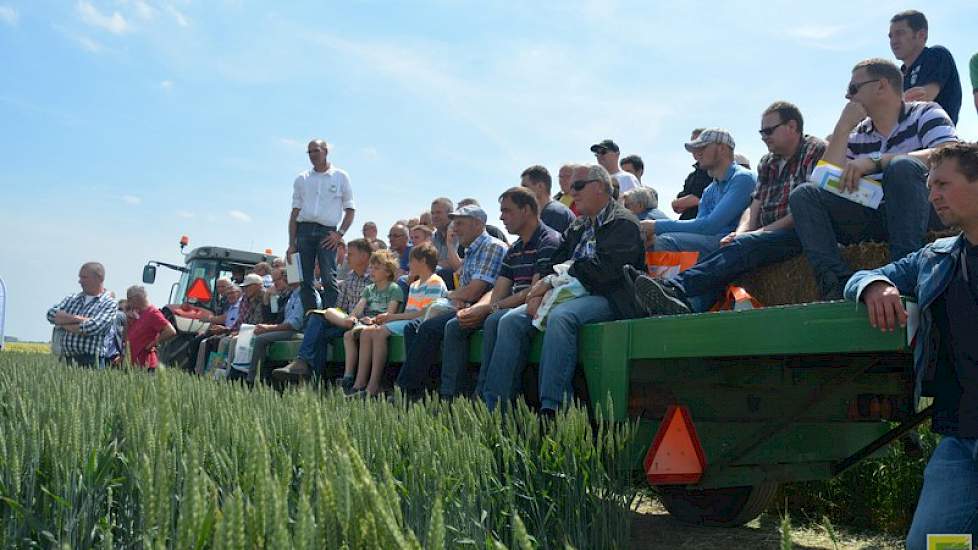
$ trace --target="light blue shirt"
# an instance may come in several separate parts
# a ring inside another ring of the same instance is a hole
[[[233,326],[236,322],[239,315],[241,300],[243,299],[239,298],[238,301],[228,306],[226,313],[225,323],[224,326],[229,327]]]
[[[295,289],[291,293],[286,303],[284,315],[284,322],[292,326],[295,331],[300,331],[303,325],[304,313],[299,289]],[[318,293],[315,293],[316,302],[318,308],[320,302]]]
[[[745,209],[749,206],[757,180],[756,173],[737,164],[733,163],[722,180],[714,180],[705,190],[701,199],[696,219],[687,220],[657,220],[655,224],[655,234],[681,232],[708,235],[726,235],[736,228]]]

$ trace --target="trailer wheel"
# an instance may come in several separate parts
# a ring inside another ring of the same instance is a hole
[[[190,370],[192,363],[191,354],[196,354],[197,349],[191,349],[193,343],[195,338],[195,334],[178,334],[176,337],[161,344],[158,349],[158,354],[160,362],[173,369],[186,370]]]
[[[689,489],[684,486],[661,486],[657,488],[660,496],[660,501],[669,513],[677,519],[684,522],[699,525],[726,527],[740,526],[752,520],[764,512],[775,496],[778,488],[778,482],[766,482],[758,485],[699,490]]]

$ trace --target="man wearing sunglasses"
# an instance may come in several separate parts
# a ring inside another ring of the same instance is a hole
[[[795,233],[793,219],[788,209],[788,198],[791,190],[807,181],[826,148],[825,140],[804,134],[803,117],[797,106],[785,101],[776,101],[763,112],[759,132],[770,153],[761,159],[758,169],[758,183],[751,202],[748,216],[742,219],[735,230],[721,239],[719,249],[703,258],[695,265],[676,276],[661,281],[652,279],[638,272],[633,272],[637,298],[650,315],[674,314],[707,311],[731,281],[748,271],[801,254],[801,244]]]
[[[849,102],[844,108],[831,137],[823,159],[843,168],[841,186],[846,193],[858,189],[860,177],[881,173],[883,199],[877,210],[864,206],[812,184],[801,185],[790,194],[789,203],[798,236],[815,273],[817,286],[823,299],[833,300],[842,298],[842,290],[853,271],[842,259],[838,246],[868,241],[889,242],[890,258],[895,261],[920,248],[928,229],[943,228],[927,199],[925,163],[936,145],[958,141],[953,122],[936,102],[904,102],[903,97],[903,75],[893,62],[877,58],[862,61],[854,67],[846,95]]]
[[[591,146],[590,151],[594,154],[599,165],[605,168],[608,172],[618,183],[618,193],[617,197],[621,197],[625,192],[642,185],[636,177],[636,176],[623,170],[620,165],[620,148],[612,139],[606,139]]]
[[[695,251],[703,255],[711,253],[719,247],[721,239],[735,229],[744,211],[749,205],[756,183],[756,174],[734,162],[734,140],[728,131],[718,128],[711,128],[703,131],[698,138],[686,144],[686,149],[694,155],[700,167],[706,170],[713,179],[703,194],[696,218],[691,220],[645,220],[641,222],[647,248],[659,251]]]
[[[644,256],[638,222],[634,215],[612,198],[612,178],[606,169],[598,165],[576,167],[573,173],[571,191],[581,214],[565,232],[563,241],[550,258],[538,264],[542,273],[552,273],[553,266],[570,262],[569,274],[577,279],[590,294],[554,305],[547,319],[539,369],[541,412],[546,415],[552,414],[573,394],[572,381],[578,361],[578,333],[581,326],[590,323],[636,317],[640,315],[634,295],[626,286],[624,266],[644,268]],[[527,315],[534,318],[546,292],[551,288],[550,277],[544,277],[532,286],[527,296]]]

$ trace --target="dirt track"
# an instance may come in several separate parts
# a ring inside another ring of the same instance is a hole
[[[656,500],[644,499],[633,517],[631,547],[637,549],[669,550],[686,549],[764,550],[780,548],[780,519],[777,515],[765,514],[741,528],[721,528],[692,526],[674,520]],[[895,550],[904,548],[902,538],[887,535],[855,533],[836,526],[837,548],[849,550]],[[800,525],[798,520],[793,520],[792,539],[796,550],[832,550],[836,548],[825,530],[817,525]]]

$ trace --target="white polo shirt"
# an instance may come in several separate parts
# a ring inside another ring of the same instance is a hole
[[[291,207],[299,209],[297,222],[310,222],[333,227],[339,226],[345,210],[354,208],[352,189],[347,173],[331,165],[326,172],[318,172],[312,169],[301,172],[295,180]]]
[[[623,170],[621,170],[611,175],[619,182],[619,198],[626,192],[641,186],[641,185],[637,178],[632,174]]]

